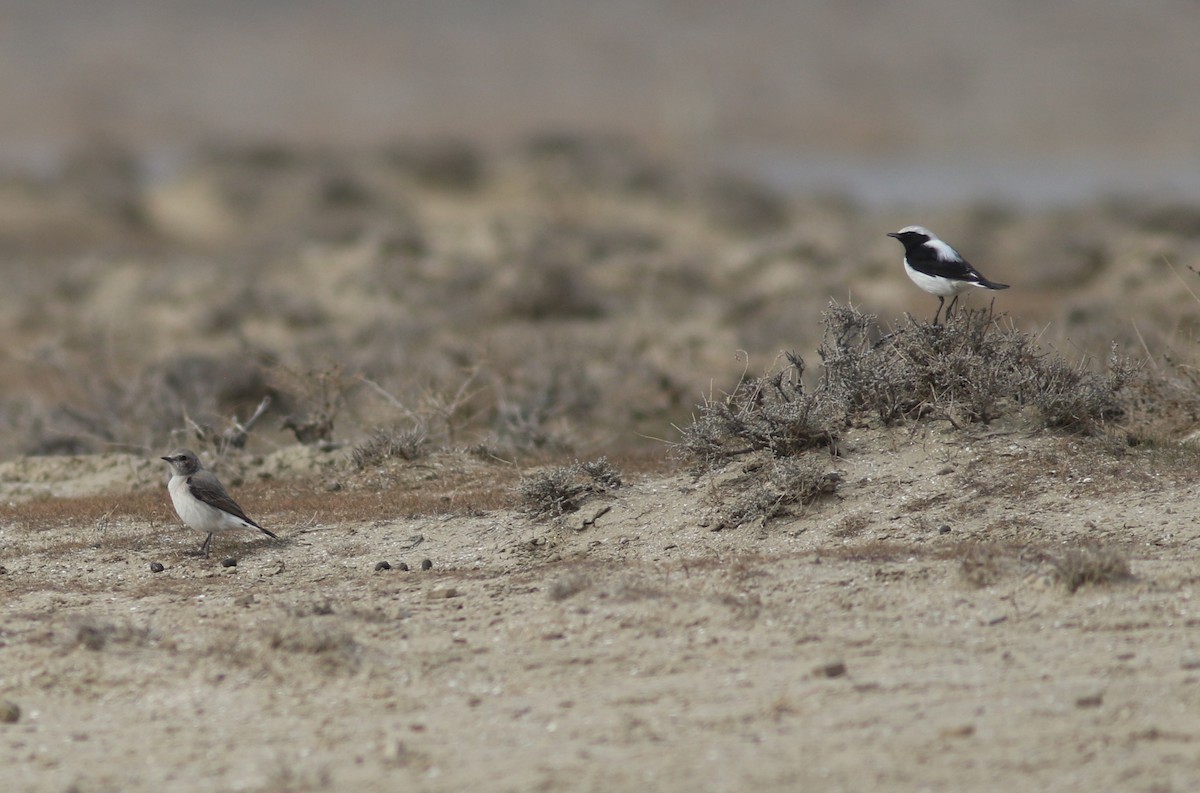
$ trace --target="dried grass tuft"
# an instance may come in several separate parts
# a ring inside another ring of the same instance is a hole
[[[407,429],[379,428],[373,430],[367,440],[355,446],[351,453],[351,462],[358,471],[396,460],[413,461],[426,456],[429,452],[429,437],[427,431],[419,426]]]
[[[1127,554],[1122,549],[1093,545],[1070,549],[1061,555],[1052,557],[1051,562],[1058,580],[1072,593],[1086,585],[1107,585],[1130,580],[1132,575]]]

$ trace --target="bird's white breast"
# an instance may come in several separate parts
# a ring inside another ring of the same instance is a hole
[[[215,532],[250,527],[239,518],[203,502],[191,494],[186,477],[172,476],[168,484],[168,490],[177,513],[182,521],[190,527],[203,532]]]

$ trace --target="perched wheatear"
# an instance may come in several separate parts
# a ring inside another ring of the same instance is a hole
[[[981,274],[953,248],[922,226],[908,226],[897,232],[891,232],[886,235],[895,238],[905,246],[904,264],[906,273],[920,289],[939,297],[939,307],[934,320],[934,325],[938,322],[945,296],[955,296],[946,312],[948,317],[960,293],[970,287],[978,287],[993,290],[1008,289],[1008,285],[991,282]]]
[[[277,540],[277,535],[264,528],[248,517],[238,504],[231,498],[215,475],[203,467],[195,453],[187,449],[179,449],[161,458],[170,465],[172,475],[167,486],[176,511],[185,524],[208,535],[198,552],[207,557],[214,534],[235,529],[255,529]]]

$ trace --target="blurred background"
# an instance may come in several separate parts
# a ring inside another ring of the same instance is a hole
[[[787,187],[834,186],[874,199],[928,201],[978,196],[1051,200],[1081,198],[1098,189],[1200,191],[1200,148],[1195,143],[1200,116],[1200,14],[1191,0],[1064,0],[963,4],[946,0],[821,2],[686,0],[612,0],[602,3],[544,0],[405,2],[281,0],[6,2],[0,3],[0,90],[5,98],[0,143],[5,156],[33,163],[100,134],[141,148],[178,147],[213,138],[267,138],[306,143],[369,144],[407,136],[452,134],[495,145],[550,128],[626,133],[662,151],[742,164]]]
[[[1192,0],[1004,0],[987,4],[680,0],[382,2],[113,0],[104,3],[0,1],[0,271],[7,283],[0,300],[0,454],[161,448],[243,416],[272,394],[271,418],[316,425],[297,439],[350,440],[382,425],[411,424],[441,441],[563,448],[632,444],[669,434],[702,395],[769,367],[783,348],[815,357],[828,300],[852,301],[887,321],[903,312],[931,313],[936,304],[904,279],[899,248],[883,233],[913,222],[933,227],[993,279],[1013,284],[996,307],[1080,361],[1103,361],[1113,340],[1148,358],[1194,347],[1200,207],[1200,14]],[[283,443],[291,437],[276,420],[255,442]]]

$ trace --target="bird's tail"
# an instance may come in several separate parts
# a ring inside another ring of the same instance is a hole
[[[274,539],[279,539],[279,537],[271,531],[264,528],[255,524],[257,528],[265,534]]]
[[[1009,285],[993,282],[986,279],[987,278],[980,277],[979,283],[982,287],[993,290],[1001,290],[1010,288]]]

